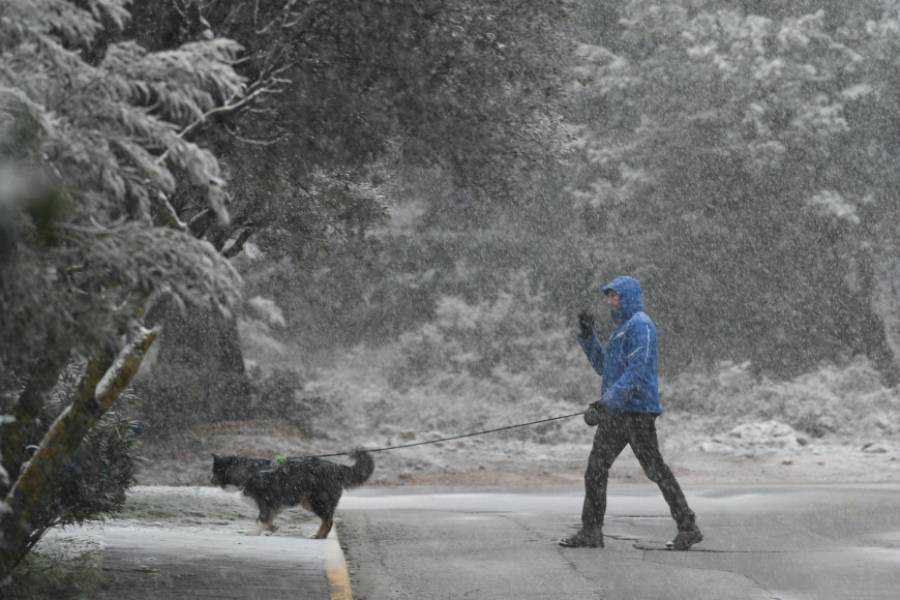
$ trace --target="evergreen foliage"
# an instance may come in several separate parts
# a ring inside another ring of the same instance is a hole
[[[17,213],[17,260],[4,266],[2,334],[4,360],[29,361],[20,351],[22,342],[34,340],[38,351],[48,335],[64,339],[60,327],[73,331],[70,338],[91,343],[104,333],[123,311],[110,309],[135,294],[172,290],[177,298],[204,305],[233,303],[237,296],[233,270],[217,253],[188,234],[162,226],[161,211],[179,181],[201,190],[209,206],[226,222],[224,182],[215,155],[180,136],[180,130],[241,91],[242,80],[230,66],[239,48],[232,42],[220,40],[190,44],[173,51],[148,53],[129,40],[110,45],[98,65],[84,61],[75,47],[89,45],[102,26],[95,14],[118,16],[114,22],[121,25],[121,2],[91,3],[92,12],[64,2],[12,3],[10,9],[18,16],[15,45],[8,44],[0,58],[0,111],[4,126],[4,158],[33,172],[19,187],[46,187],[43,198],[4,198],[6,205],[24,204]],[[20,273],[40,274],[35,282]]]
[[[244,95],[244,79],[232,68],[241,46],[224,38],[200,41],[153,53],[124,36],[130,3],[124,0],[90,0],[86,2],[11,0],[0,5],[0,232],[0,388],[4,408],[16,418],[0,424],[3,470],[2,490],[9,508],[0,514],[0,579],[4,578],[49,525],[87,518],[119,506],[132,476],[127,444],[115,443],[123,425],[102,420],[104,413],[129,382],[157,333],[140,326],[147,308],[161,297],[170,297],[178,305],[196,305],[227,312],[240,300],[239,275],[210,243],[196,239],[173,215],[170,197],[188,187],[222,224],[229,221],[224,177],[216,154],[188,139],[188,133],[211,114]],[[53,423],[42,417],[49,391],[58,384],[66,407]],[[84,369],[79,381],[56,382],[69,362]],[[31,458],[25,446],[43,440]]]
[[[188,40],[220,35],[237,40],[246,50],[237,69],[246,77],[246,95],[229,111],[221,111],[190,132],[195,140],[205,140],[220,150],[233,194],[230,224],[212,223],[207,210],[194,201],[191,188],[178,189],[171,199],[175,218],[229,257],[239,255],[248,239],[263,250],[269,261],[289,260],[303,272],[288,275],[306,279],[324,253],[345,254],[341,246],[365,247],[366,232],[383,224],[396,172],[412,164],[437,166],[457,183],[479,191],[476,202],[517,201],[529,182],[523,177],[557,148],[564,134],[558,124],[559,83],[569,54],[558,23],[566,13],[565,2],[516,3],[494,0],[331,2],[283,0],[269,2],[149,0],[135,5],[129,33],[151,50],[166,51]],[[215,418],[243,418],[251,403],[233,322],[192,311],[186,318],[165,314],[167,329],[146,395],[150,399],[172,397],[170,382],[187,380],[190,398],[200,398],[205,412]],[[296,331],[304,344],[314,342],[319,325],[313,317],[309,327]],[[322,288],[340,285],[341,277],[322,283]],[[302,293],[325,299],[324,291],[306,290]],[[199,414],[190,407],[183,407],[189,417]]]
[[[239,41],[248,51],[240,67],[248,81],[248,95],[254,98],[240,114],[224,119],[224,129],[206,130],[205,135],[221,144],[235,186],[234,222],[222,241],[236,237],[244,228],[253,230],[256,241],[271,255],[293,254],[302,257],[341,236],[347,222],[377,223],[382,202],[372,193],[353,194],[352,188],[378,188],[397,166],[413,164],[439,166],[462,185],[489,191],[493,198],[515,199],[528,185],[523,177],[558,147],[563,137],[557,109],[569,49],[559,25],[567,13],[566,2],[512,3],[502,0],[378,0],[373,2],[296,0],[251,3],[233,0],[194,2],[196,17],[176,15],[170,2],[152,0],[135,7],[135,33],[148,47],[164,49],[177,42],[171,23],[177,21],[184,32],[204,28]],[[328,201],[349,194],[358,198],[352,203]]]

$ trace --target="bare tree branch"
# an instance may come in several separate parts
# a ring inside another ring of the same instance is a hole
[[[188,230],[188,225],[183,222],[179,217],[176,211],[164,194],[160,193],[156,196],[156,205],[161,219],[163,223],[173,228],[183,232]]]
[[[216,218],[215,212],[211,208],[206,208],[198,213],[190,219],[188,226],[189,230],[195,237],[200,238],[205,234]]]
[[[247,227],[243,229],[233,243],[222,250],[222,255],[226,258],[232,258],[241,252],[247,240],[251,237],[254,232],[252,228]]]

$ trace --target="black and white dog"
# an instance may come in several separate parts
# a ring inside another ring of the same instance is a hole
[[[356,450],[351,455],[355,462],[351,467],[316,458],[291,459],[281,462],[237,456],[213,456],[212,483],[226,489],[232,486],[241,490],[244,496],[255,501],[259,511],[257,536],[265,530],[275,532],[274,519],[281,510],[299,505],[321,518],[321,526],[313,538],[318,539],[326,538],[332,527],[335,511],[344,489],[361,485],[370,477],[374,469],[374,463],[370,455],[364,450]]]

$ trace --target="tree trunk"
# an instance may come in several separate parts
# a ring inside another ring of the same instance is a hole
[[[892,386],[900,384],[900,271],[891,253],[875,262],[873,280],[871,284],[872,295],[869,300],[872,311],[876,317],[878,331],[876,334],[881,351],[879,369],[888,384]]]
[[[38,419],[44,408],[46,395],[54,386],[67,362],[68,352],[58,352],[39,361],[31,368],[26,386],[19,398],[12,413],[14,420],[0,426],[0,456],[2,456],[3,466],[13,482],[18,476],[20,468],[27,458],[27,445],[29,440],[37,436]],[[0,489],[4,494],[6,489]]]
[[[237,328],[237,318],[223,316],[218,312],[188,307],[182,314],[167,302],[161,318],[165,331],[160,340],[158,356],[150,371],[149,394],[158,396],[165,405],[163,409],[171,412],[167,416],[170,422],[235,420],[246,417],[251,403],[251,386],[245,366]],[[149,420],[154,415],[146,415]]]
[[[73,402],[52,424],[36,452],[24,468],[5,499],[9,509],[0,516],[0,581],[8,576],[25,554],[42,530],[42,514],[53,501],[47,496],[66,460],[78,448],[86,434],[109,409],[137,372],[144,357],[158,335],[158,330],[142,329],[121,351],[117,358],[109,351],[100,351],[90,360],[77,388]]]

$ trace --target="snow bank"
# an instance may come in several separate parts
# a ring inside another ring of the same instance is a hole
[[[841,367],[829,366],[781,383],[753,374],[748,365],[723,364],[718,369],[662,380],[665,415],[656,425],[665,458],[675,467],[715,481],[724,472],[730,480],[775,480],[807,477],[811,480],[888,480],[900,476],[900,402],[897,391],[882,386],[874,370],[863,360]],[[342,452],[358,447],[377,448],[452,436],[580,411],[598,396],[599,379],[581,359],[564,394],[555,380],[544,388],[541,377],[504,373],[491,377],[476,377],[466,372],[439,374],[399,389],[391,382],[389,349],[374,350],[360,347],[321,366],[310,365],[306,382],[294,400],[296,419],[304,420],[303,430],[283,419],[223,423],[192,429],[182,449],[156,450],[154,458],[142,464],[141,483],[203,483],[209,480],[210,452],[266,457]],[[580,483],[593,432],[578,416],[569,419],[454,441],[376,454],[372,484],[497,485],[526,481],[531,485]],[[642,481],[643,473],[627,448],[612,475]],[[222,497],[224,520],[245,523],[254,516]],[[753,459],[759,468],[746,464],[734,471],[733,460]],[[332,459],[347,464],[346,456]]]
[[[775,381],[752,373],[749,364],[723,363],[718,369],[687,374],[663,381],[662,398],[666,413],[658,428],[665,451],[675,453],[694,451],[751,458],[777,453],[796,453],[824,443],[874,448],[873,442],[887,443],[889,447],[900,446],[900,391],[884,387],[872,366],[863,359],[842,367],[827,366],[787,381]],[[360,349],[336,367],[319,371],[306,391],[321,397],[335,409],[320,426],[333,434],[335,446],[341,441],[374,447],[431,439],[576,412],[596,398],[599,380],[583,365],[589,376],[572,382],[572,393],[562,398],[539,387],[530,378],[476,378],[462,373],[435,378],[402,390],[394,389],[370,352]],[[532,456],[554,451],[549,448],[589,445],[591,436],[580,418],[576,418],[464,440],[455,452],[514,454],[513,440],[542,447],[521,450]],[[409,463],[410,470],[422,469],[421,461],[439,460],[444,448],[423,447]]]
[[[256,529],[255,520],[258,514],[255,504],[237,492],[227,492],[218,487],[196,486],[171,487],[167,486],[138,486],[129,490],[127,501],[121,511],[116,514],[114,521],[118,526],[181,528],[197,532],[255,533]],[[276,520],[279,529],[276,535],[308,537],[314,534],[318,521],[312,514],[300,508],[293,508],[283,511]]]
[[[777,420],[812,438],[835,436],[864,443],[877,438],[887,437],[900,440],[900,389],[887,388],[881,382],[878,374],[867,360],[859,359],[843,367],[830,365],[786,381],[776,381],[752,374],[749,364],[724,363],[716,371],[687,374],[664,383],[663,392],[666,407],[673,412],[710,417],[717,428],[728,422],[763,422]]]
[[[692,373],[662,381],[662,401],[667,415],[690,423],[710,438],[745,440],[737,446],[771,444],[773,448],[783,448],[790,435],[807,440],[831,436],[862,444],[886,437],[900,441],[900,389],[884,388],[876,372],[866,360],[857,360],[843,367],[827,366],[787,381],[776,381],[752,373],[749,364],[724,364],[714,371]],[[559,398],[526,378],[477,378],[464,374],[434,378],[422,384],[395,390],[368,353],[361,351],[337,367],[319,371],[304,393],[320,396],[337,411],[326,416],[332,423],[330,431],[366,432],[362,443],[399,442],[453,434],[575,412],[596,398],[599,379],[590,377],[573,382],[571,393]],[[584,439],[584,425],[577,419],[522,429],[499,435],[542,443],[576,442]]]
[[[710,440],[701,442],[699,447],[704,451],[725,454],[734,454],[750,457],[780,451],[795,451],[809,443],[795,429],[781,422],[771,420],[757,423],[746,423],[735,427],[723,435],[714,435]]]

